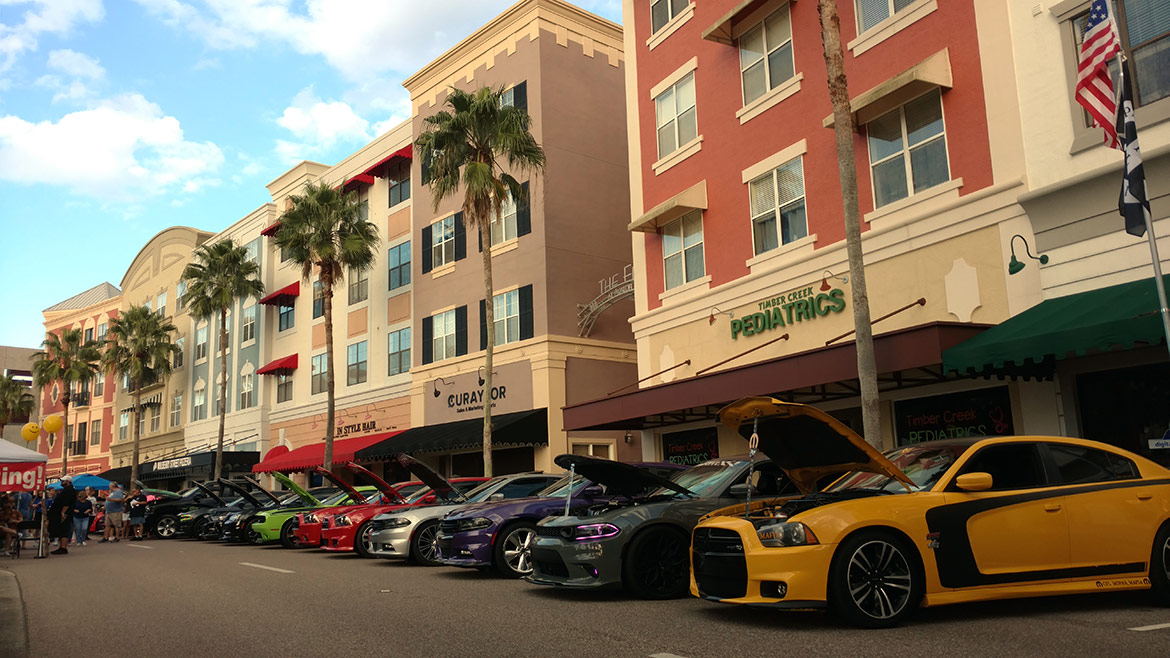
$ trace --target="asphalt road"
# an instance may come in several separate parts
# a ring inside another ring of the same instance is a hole
[[[593,593],[547,589],[470,570],[428,568],[317,551],[156,540],[87,545],[43,560],[0,561],[0,569],[16,573],[26,605],[30,656],[85,656],[298,655],[540,656],[549,655],[631,656],[884,655],[1088,655],[1165,656],[1170,649],[1170,608],[1154,607],[1143,593],[1120,593],[966,605],[924,610],[908,626],[880,632],[846,629],[829,615],[817,612],[780,612],[719,605],[691,599],[660,602],[633,601],[618,593]],[[1141,631],[1129,629],[1161,624],[1167,627]]]

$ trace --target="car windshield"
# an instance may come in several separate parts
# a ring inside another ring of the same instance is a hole
[[[570,487],[570,476],[567,474],[535,495],[538,497],[563,497],[568,494]],[[588,481],[580,475],[574,475],[571,487],[575,493],[581,488],[588,485]]]
[[[416,493],[426,487],[426,486],[418,482],[402,485],[394,485],[396,490],[403,498],[408,499]]]
[[[417,503],[431,493],[430,487],[426,487],[424,486],[416,491],[405,500],[409,504]]]
[[[743,462],[736,460],[711,460],[678,472],[670,477],[671,481],[689,490],[700,497],[718,496],[728,485],[730,480],[736,473]],[[676,491],[663,487],[651,492],[650,496],[669,495],[680,495]]]
[[[349,493],[342,491],[344,492],[339,492],[322,501],[322,506],[332,506],[341,505],[352,502]]]
[[[198,492],[202,493],[204,490],[198,487],[191,487],[180,492],[179,497],[185,497],[192,496]]]
[[[465,493],[469,502],[480,502],[487,499],[490,495],[491,491],[508,478],[502,476],[491,479],[480,484],[470,491]]]
[[[887,451],[884,456],[910,478],[913,483],[912,490],[921,491],[932,487],[970,446],[970,444],[950,444],[942,445],[923,443]],[[845,475],[828,487],[825,491],[868,490],[877,490],[898,493],[907,491],[901,482],[887,475],[855,470]]]

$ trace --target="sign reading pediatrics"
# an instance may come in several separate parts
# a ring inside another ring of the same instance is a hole
[[[737,340],[739,336],[750,336],[815,320],[820,317],[842,312],[846,306],[844,291],[838,287],[821,293],[811,285],[759,301],[755,312],[732,318],[730,325],[732,338]]]
[[[425,424],[434,424],[478,417],[482,417],[484,401],[483,387],[479,382],[479,371],[473,370],[461,374],[436,378],[429,382],[424,393]],[[532,372],[530,362],[526,360],[504,365],[495,365],[490,401],[493,414],[532,410],[533,406]]]
[[[994,436],[1005,436],[1014,434],[1010,396],[1008,386],[1000,386],[894,402],[895,428],[899,446],[940,439]]]

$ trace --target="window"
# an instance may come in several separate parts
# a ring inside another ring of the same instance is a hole
[[[166,315],[166,311],[167,293],[164,291],[158,295],[156,302],[157,311],[159,315],[165,317]]]
[[[805,211],[805,197],[801,157],[797,157],[749,183],[749,192],[755,254],[758,255],[807,236],[807,219]]]
[[[281,374],[277,376],[277,403],[290,401],[293,396],[293,379],[291,375]]]
[[[661,159],[697,137],[696,105],[694,83],[694,75],[692,71],[658,96],[655,100],[658,149],[658,158]]]
[[[353,385],[366,382],[367,378],[367,341],[363,341],[347,346],[347,385]]]
[[[204,420],[207,416],[207,403],[206,388],[194,391],[194,403],[192,407],[192,421]]]
[[[915,2],[915,0],[857,0],[858,10],[857,14],[860,25],[859,32],[863,32],[869,29]]]
[[[388,172],[387,180],[389,188],[389,206],[393,207],[409,199],[410,199],[410,161],[406,160],[398,164]]]
[[[244,308],[242,312],[241,327],[241,344],[247,343],[255,339],[255,328],[257,312],[256,304],[253,304]]]
[[[137,411],[137,431],[139,437],[145,436],[146,430],[146,411],[144,407],[140,406]]]
[[[176,312],[184,311],[185,306],[185,299],[187,292],[187,283],[184,279],[178,282],[176,292]]]
[[[491,243],[493,246],[517,237],[517,202],[509,193],[507,200],[502,205],[498,215],[493,214],[490,226]]]
[[[495,333],[495,345],[501,345],[520,340],[519,290],[513,290],[493,296],[493,314]]]
[[[432,267],[438,267],[455,260],[455,223],[456,217],[452,215],[431,224]]]
[[[76,441],[74,448],[74,454],[85,454],[86,450],[89,427],[88,422],[79,422],[75,433]]]
[[[389,291],[411,284],[411,263],[410,240],[389,249],[388,257],[389,267]]]
[[[534,496],[545,488],[553,484],[556,480],[546,477],[527,477],[513,480],[503,485],[493,493],[493,496],[498,495],[505,499],[525,498]]]
[[[240,391],[240,400],[239,409],[247,409],[254,406],[254,374],[251,373],[241,376]]]
[[[658,32],[666,23],[679,14],[688,6],[690,0],[651,0],[651,17],[652,33]]]
[[[704,276],[703,241],[701,211],[694,211],[662,227],[662,239],[665,275],[665,286],[667,290]]]
[[[1127,0],[1120,2],[1113,2],[1114,15],[1119,27],[1123,52],[1130,64],[1134,95],[1135,106],[1140,107],[1170,96],[1170,12],[1165,4],[1156,0]],[[1073,19],[1073,30],[1075,47],[1073,62],[1078,61],[1087,17],[1087,12]],[[1111,60],[1109,67],[1115,90],[1117,87],[1118,71],[1116,60]],[[1085,113],[1086,125],[1091,127],[1092,123]]]
[[[278,331],[284,331],[290,329],[294,326],[294,306],[280,306],[279,310],[278,327]]]
[[[179,426],[181,422],[182,402],[182,393],[176,393],[172,399],[170,409],[170,427],[175,428]]]
[[[355,304],[364,301],[368,298],[368,283],[369,269],[355,270],[351,268],[349,271],[348,296],[349,305]]]
[[[526,81],[524,81],[506,90],[501,94],[500,103],[501,107],[510,106],[527,111],[527,102]]]
[[[369,207],[368,200],[363,199],[358,201],[357,208],[357,219],[360,221],[368,221],[369,217]]]
[[[144,307],[148,310],[153,310],[152,307],[152,301],[151,299],[147,299],[143,304]]]
[[[129,416],[129,412],[124,411],[120,413],[119,420],[119,440],[123,441],[128,438]]]
[[[283,244],[280,248],[280,260],[282,263],[288,261],[291,257],[291,253]]]
[[[791,25],[788,4],[767,17],[760,25],[744,33],[739,39],[739,52],[744,105],[748,104],[792,77],[795,73],[794,68]]]
[[[157,433],[161,427],[161,405],[152,406],[150,420],[150,433]]]
[[[962,473],[983,472],[991,474],[993,482],[991,490],[1001,490],[1024,489],[1046,486],[1047,482],[1036,444],[1028,443],[1008,443],[989,446],[982,449],[970,459],[962,469]]]
[[[940,92],[935,90],[866,124],[875,207],[880,207],[950,180]]]
[[[432,344],[432,353],[434,362],[457,356],[456,325],[456,314],[454,310],[432,316],[432,329],[433,333]]]
[[[1112,453],[1082,446],[1048,443],[1046,445],[1050,459],[1055,467],[1059,481],[1053,484],[1076,484],[1133,479],[1140,477],[1137,467],[1131,460]]]
[[[101,441],[101,429],[102,423],[101,419],[95,419],[91,421],[90,428],[90,436],[89,441],[91,446],[99,446]]]
[[[93,394],[94,398],[98,398],[104,396],[104,383],[105,375],[102,373],[98,373],[94,381],[93,388]]]
[[[324,316],[324,283],[318,280],[313,283],[313,313],[312,318],[316,319]]]
[[[411,329],[408,327],[401,330],[390,332],[388,338],[389,369],[387,374],[392,375],[405,373],[409,371],[411,364]]]
[[[251,262],[258,263],[258,251],[257,242],[259,242],[255,240],[245,245],[246,259]]]
[[[108,323],[102,323],[98,325],[97,339],[102,341],[108,332]]]
[[[328,371],[327,354],[322,354],[311,357],[311,394],[317,394],[326,392],[328,383]]]
[[[203,359],[206,359],[208,351],[208,328],[206,325],[196,329],[195,361],[197,362]]]
[[[89,328],[84,330],[84,338],[83,342],[87,343],[93,341],[94,337],[94,332],[93,328]]]

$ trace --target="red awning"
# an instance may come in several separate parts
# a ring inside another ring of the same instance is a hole
[[[384,167],[396,159],[412,159],[412,145],[408,144],[365,170],[362,175],[366,175],[378,177],[384,177]]]
[[[325,446],[323,441],[300,447],[285,454],[266,458],[251,469],[255,473],[281,472],[285,473],[310,469],[323,464]],[[333,463],[338,465],[352,460],[355,452],[397,435],[402,430],[396,430],[347,439],[335,440],[333,446]]]
[[[299,295],[300,287],[300,282],[294,282],[262,298],[258,303],[268,305],[291,306],[296,297]]]
[[[266,375],[287,374],[297,368],[298,362],[298,355],[294,354],[273,361],[257,370],[255,374]]]
[[[370,185],[374,184],[374,176],[363,173],[354,176],[345,181],[341,189],[348,189],[359,184]]]
[[[279,229],[281,225],[281,221],[278,221],[267,227],[261,231],[261,235],[266,236],[273,236]]]

